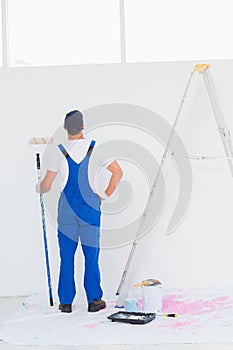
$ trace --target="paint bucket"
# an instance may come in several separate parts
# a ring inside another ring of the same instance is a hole
[[[125,303],[125,307],[127,312],[137,312],[138,310],[138,300],[134,299],[126,299]]]
[[[162,287],[161,283],[160,283],[152,285],[144,286],[143,287],[143,311],[149,313],[154,313],[158,312],[162,310]]]

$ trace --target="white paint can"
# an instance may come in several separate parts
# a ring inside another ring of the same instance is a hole
[[[153,313],[160,312],[162,309],[162,287],[161,283],[158,283],[158,284],[146,286],[143,286],[143,311],[149,313]]]

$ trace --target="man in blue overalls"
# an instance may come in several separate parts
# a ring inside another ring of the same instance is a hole
[[[88,174],[88,167],[90,158],[96,141],[85,140],[83,133],[83,118],[82,113],[76,110],[68,113],[65,118],[64,126],[68,133],[68,141],[64,144],[58,145],[62,159],[66,162],[65,166],[68,174],[66,175],[58,206],[58,239],[60,250],[60,271],[58,289],[58,294],[60,302],[59,309],[63,312],[72,312],[72,305],[76,292],[74,276],[74,259],[79,240],[80,240],[85,260],[84,286],[88,303],[88,311],[93,312],[98,311],[106,307],[106,303],[102,299],[103,292],[100,283],[99,256],[100,221],[101,215],[100,205],[102,200],[110,196],[116,188],[122,176],[122,171],[119,165],[115,160],[106,167],[112,174],[107,188],[104,193],[98,194],[94,192],[89,183]],[[37,187],[37,191],[43,193],[49,191],[62,163],[61,159],[58,156],[57,165],[48,170],[44,178]]]

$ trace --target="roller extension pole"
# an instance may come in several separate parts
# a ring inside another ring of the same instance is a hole
[[[157,172],[156,177],[151,190],[141,221],[134,240],[132,244],[131,250],[124,270],[121,279],[119,286],[115,295],[119,295],[116,303],[116,307],[123,307],[125,300],[127,297],[130,286],[130,283],[126,281],[133,258],[138,242],[139,238],[142,234],[146,217],[149,210],[152,199],[153,194],[158,183],[159,178],[161,174],[162,168],[166,158],[169,148],[179,117],[181,113],[184,102],[194,73],[194,71],[192,71],[185,89],[178,111],[176,115],[175,120],[168,139],[163,155],[161,159],[159,168]]]
[[[52,306],[54,305],[53,300],[52,290],[51,279],[50,268],[48,251],[47,238],[46,229],[45,214],[45,210],[42,193],[40,193],[40,204],[41,208],[42,226],[43,231],[44,247],[46,264],[47,278],[48,282],[49,296],[50,306]],[[38,153],[36,153],[36,160],[37,172],[38,180],[39,184],[41,180],[41,173],[40,158],[40,154]]]

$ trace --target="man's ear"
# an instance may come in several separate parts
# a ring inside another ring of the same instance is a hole
[[[63,126],[66,131],[68,129],[64,126]]]

